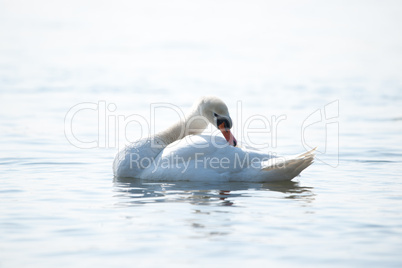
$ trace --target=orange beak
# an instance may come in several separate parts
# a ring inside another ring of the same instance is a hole
[[[237,143],[236,139],[235,139],[230,130],[230,129],[225,128],[224,123],[223,123],[219,125],[219,129],[222,133],[225,138],[228,142],[229,144],[235,147],[236,147]]]

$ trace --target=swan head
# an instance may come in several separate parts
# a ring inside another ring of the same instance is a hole
[[[216,97],[212,96],[203,97],[199,105],[201,115],[205,117],[210,123],[216,127],[221,131],[223,135],[230,145],[235,146],[237,145],[237,142],[230,130],[233,126],[231,117],[230,117],[228,109],[226,105],[223,101]]]

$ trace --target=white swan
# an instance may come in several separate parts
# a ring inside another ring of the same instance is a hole
[[[194,181],[237,181],[260,182],[291,180],[314,161],[314,149],[303,154],[291,157],[277,157],[251,148],[235,147],[238,143],[231,133],[232,122],[226,104],[216,97],[204,97],[195,103],[191,111],[184,120],[176,123],[167,129],[151,137],[139,140],[126,147],[117,154],[112,168],[116,177],[132,177],[146,180],[167,181],[185,180]],[[210,122],[222,132],[224,138],[217,136],[200,135]]]

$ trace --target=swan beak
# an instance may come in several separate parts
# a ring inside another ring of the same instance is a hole
[[[221,123],[219,126],[219,130],[221,131],[223,135],[230,145],[236,147],[237,143],[236,139],[235,138],[232,134],[230,130],[231,129],[226,128],[224,123]]]

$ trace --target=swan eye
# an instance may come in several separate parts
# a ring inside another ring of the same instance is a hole
[[[218,114],[214,113],[214,117],[218,117]]]
[[[229,129],[233,128],[232,127],[232,123],[227,118],[218,116],[217,118],[216,125],[217,123],[217,128],[221,128],[219,127],[222,123],[224,124],[224,128]]]

